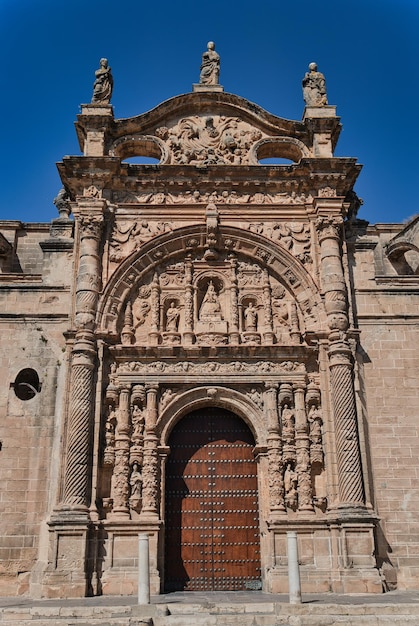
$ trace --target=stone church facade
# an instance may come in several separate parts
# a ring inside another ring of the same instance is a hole
[[[151,593],[181,589],[287,591],[286,532],[297,530],[303,591],[365,592],[417,588],[419,572],[419,446],[417,417],[418,219],[406,225],[370,225],[355,218],[359,203],[353,188],[361,167],[355,159],[333,156],[341,126],[334,107],[322,102],[306,105],[302,121],[283,120],[215,84],[200,83],[193,92],[170,99],[149,112],[129,119],[116,119],[108,98],[82,105],[76,124],[82,156],[66,156],[58,166],[64,190],[55,201],[61,215],[50,224],[0,221],[1,370],[4,383],[0,393],[1,483],[0,593],[52,597],[136,593],[138,532],[150,535]],[[158,164],[134,164],[130,157],[154,157]],[[262,163],[270,157],[288,159],[288,165]]]

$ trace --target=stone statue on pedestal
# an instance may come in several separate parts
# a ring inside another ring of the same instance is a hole
[[[96,103],[109,104],[111,99],[113,88],[113,79],[111,69],[108,65],[108,61],[105,57],[100,60],[100,68],[95,73],[96,78],[93,87],[93,92],[92,103]]]
[[[207,51],[203,53],[200,71],[200,84],[213,85],[219,85],[220,57],[216,51],[214,42],[209,41],[207,45]]]
[[[305,75],[302,82],[304,99],[307,106],[324,106],[328,104],[327,100],[325,78],[323,74],[317,70],[317,63],[309,63],[309,71]]]

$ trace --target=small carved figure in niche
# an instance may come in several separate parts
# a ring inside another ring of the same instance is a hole
[[[116,413],[112,406],[109,406],[108,412],[109,411],[105,427],[105,432],[106,446],[113,445],[115,439],[115,433],[117,420]]]
[[[284,478],[285,500],[288,507],[292,508],[296,508],[297,504],[298,497],[297,490],[298,477],[297,473],[293,469],[291,463],[288,463],[284,473]]]
[[[174,395],[174,394],[171,388],[166,388],[163,392],[161,396],[159,406],[160,410],[162,410],[169,404],[172,399]]]
[[[303,89],[303,94],[304,100],[307,106],[324,106],[328,104],[327,100],[325,78],[323,74],[317,71],[317,63],[310,63],[309,66],[310,71],[306,73],[302,81]]]
[[[250,301],[249,304],[244,311],[245,325],[245,330],[250,331],[257,331],[257,312],[254,306],[252,301]]]
[[[142,437],[144,430],[145,419],[144,415],[144,411],[137,405],[132,406],[132,414],[131,418],[132,420],[133,432],[132,437],[137,440]]]
[[[136,321],[135,326],[136,327],[143,325],[145,322],[148,314],[151,308],[150,303],[144,300],[137,299],[133,305],[133,313]]]
[[[312,405],[308,415],[308,419],[310,426],[310,439],[312,443],[317,444],[321,444],[322,440],[322,429],[321,431],[322,423],[322,417],[319,408],[314,405]]]
[[[214,42],[210,41],[207,45],[207,51],[203,53],[200,71],[200,84],[215,85],[219,84],[220,61],[220,57],[216,51]]]
[[[282,438],[284,442],[290,445],[293,445],[295,441],[295,414],[293,408],[292,410],[286,402],[283,407],[281,418],[282,428]]]
[[[259,392],[254,388],[252,388],[248,394],[247,394],[252,401],[261,409],[263,408],[263,401],[262,394]]]
[[[200,311],[199,316],[200,321],[207,321],[222,320],[222,316],[221,307],[218,296],[213,283],[212,280],[209,283],[206,294],[203,300]]]
[[[100,60],[100,68],[95,73],[96,78],[93,87],[93,92],[92,103],[98,103],[109,104],[112,95],[113,87],[113,79],[111,69],[108,65],[108,61],[105,57]]]
[[[139,468],[139,464],[136,462],[134,462],[132,468],[130,479],[129,481],[131,490],[130,499],[133,500],[137,500],[141,499],[142,491],[142,476]]]
[[[175,306],[175,302],[173,300],[167,310],[166,315],[166,331],[177,332],[178,324],[180,313],[179,309]]]

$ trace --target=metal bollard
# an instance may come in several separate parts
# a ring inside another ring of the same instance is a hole
[[[149,562],[149,536],[145,533],[139,533],[138,536],[138,604],[150,604],[150,585]]]
[[[287,531],[288,572],[289,584],[289,604],[298,604],[302,602],[301,593],[300,574],[298,556],[297,533],[293,531]]]

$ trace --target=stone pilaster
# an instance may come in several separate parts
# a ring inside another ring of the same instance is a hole
[[[158,277],[155,273],[151,286],[151,320],[150,337],[150,341],[152,345],[157,345],[159,340],[159,332],[160,310],[160,287]]]
[[[239,319],[238,296],[237,266],[237,261],[235,258],[231,260],[231,276],[230,299],[231,323],[230,342],[235,345],[239,345]]]
[[[270,500],[270,521],[273,522],[279,517],[283,517],[285,513],[284,496],[283,470],[282,449],[282,443],[279,431],[279,422],[277,396],[278,384],[271,382],[265,382],[264,402],[268,431],[267,443],[268,447],[269,492]]]
[[[264,323],[263,342],[265,345],[269,345],[273,343],[274,336],[273,327],[273,323],[272,300],[271,288],[269,280],[269,276],[266,268],[263,272],[263,296],[264,318]]]
[[[159,518],[159,470],[158,447],[158,439],[155,433],[155,428],[157,420],[158,414],[157,402],[158,384],[149,382],[146,386],[146,417],[144,442],[143,477],[142,505],[141,518],[155,520]]]
[[[310,444],[308,432],[308,422],[305,407],[305,385],[294,384],[294,391],[295,410],[296,452],[296,469],[298,476],[298,483],[297,487],[298,493],[298,511],[313,512],[311,476],[310,459]]]
[[[184,333],[184,340],[186,345],[192,345],[194,337],[193,308],[193,296],[192,273],[192,264],[190,260],[185,261],[185,287],[184,304],[185,308]]]
[[[129,463],[130,445],[130,387],[121,387],[119,397],[119,408],[117,414],[117,421],[115,439],[115,461],[112,479],[111,496],[113,503],[112,513],[110,517],[112,520],[119,519],[129,519],[130,515],[129,510],[129,483],[130,467]]]

